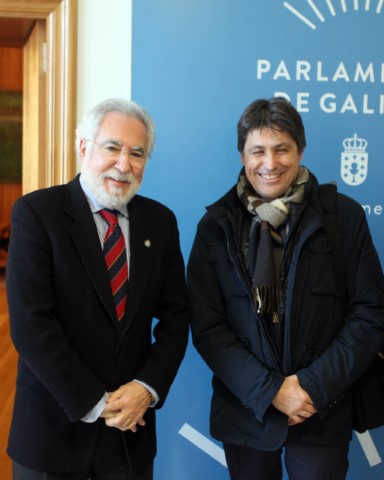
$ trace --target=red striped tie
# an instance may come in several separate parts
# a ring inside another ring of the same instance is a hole
[[[104,240],[104,250],[105,259],[110,279],[111,286],[115,304],[117,320],[120,321],[123,317],[126,310],[128,278],[128,269],[125,242],[121,229],[118,223],[117,216],[118,212],[105,209],[98,212],[109,225]]]

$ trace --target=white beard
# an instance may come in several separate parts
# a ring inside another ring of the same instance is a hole
[[[138,191],[141,185],[131,173],[123,173],[113,168],[106,171],[101,175],[95,175],[83,162],[81,170],[81,175],[84,183],[100,204],[105,207],[111,209],[119,209],[130,201]],[[130,187],[128,191],[124,189],[115,186],[109,187],[110,192],[107,192],[104,182],[105,178],[111,178],[120,181],[125,181],[130,183]]]

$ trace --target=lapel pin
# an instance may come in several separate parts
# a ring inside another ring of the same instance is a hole
[[[150,248],[151,246],[151,241],[148,239],[144,241],[144,243],[145,247]]]

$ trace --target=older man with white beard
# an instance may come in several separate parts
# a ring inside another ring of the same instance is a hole
[[[190,312],[185,285],[184,268],[175,216],[168,208],[153,200],[137,195],[148,159],[154,146],[154,125],[149,115],[135,103],[119,99],[108,99],[88,111],[78,128],[76,146],[82,173],[67,184],[37,191],[24,196],[16,202],[12,215],[12,230],[7,269],[7,288],[12,338],[20,357],[14,411],[8,448],[14,467],[14,480],[98,479],[103,480],[152,480],[153,462],[156,452],[155,409],[162,406],[182,360],[186,347]],[[158,320],[152,332],[153,318]]]

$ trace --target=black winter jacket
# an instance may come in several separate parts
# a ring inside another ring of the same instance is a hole
[[[284,444],[288,431],[299,440],[317,444],[337,445],[346,442],[351,438],[351,405],[349,389],[384,343],[384,281],[382,269],[371,238],[363,209],[353,200],[341,194],[337,195],[337,220],[341,236],[345,283],[348,299],[345,318],[343,318],[339,292],[334,278],[330,245],[323,226],[316,179],[311,175],[304,203],[300,205],[291,205],[290,232],[284,248],[280,277],[282,303],[280,312],[284,314],[283,354],[278,356],[267,330],[255,311],[242,253],[243,237],[250,216],[239,200],[234,187],[216,203],[207,208],[207,212],[199,223],[188,266],[188,283],[194,311],[192,323],[193,343],[213,373],[213,395],[210,420],[212,436],[225,443],[245,445],[264,450],[277,449]],[[301,424],[289,428],[286,416],[270,405],[285,377],[293,374],[297,375],[301,385],[312,398],[318,413]]]

